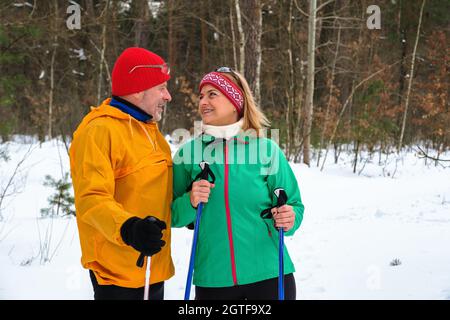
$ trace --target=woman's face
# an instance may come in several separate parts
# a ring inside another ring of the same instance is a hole
[[[228,99],[224,94],[214,87],[210,85],[204,85],[200,93],[199,112],[204,124],[210,125],[221,126],[228,125],[237,122],[239,118],[238,114],[234,106]]]

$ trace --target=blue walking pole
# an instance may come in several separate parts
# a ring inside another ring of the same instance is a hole
[[[185,291],[184,300],[190,300],[190,295],[194,266],[196,251],[197,242],[200,222],[202,212],[203,208],[203,204],[201,201],[198,205],[197,210],[195,223],[193,241],[192,243],[190,259]],[[215,178],[211,171],[207,162],[203,161],[199,164],[202,170],[199,176],[200,179],[208,180],[208,176],[211,175],[213,180],[212,183],[213,183]]]
[[[184,300],[188,300],[190,299],[190,295],[194,265],[196,250],[197,240],[198,236],[199,224],[202,212],[203,207],[203,203],[201,201],[198,205],[197,209],[195,225],[194,230],[194,235],[191,250],[190,260],[189,265],[188,274],[187,278],[185,291]]]
[[[284,300],[284,230],[281,226],[279,229],[278,227],[279,233],[279,269],[278,290],[278,300]],[[274,190],[274,192],[277,198],[277,207],[280,207],[286,204],[287,200],[287,194],[283,188],[278,188]]]
[[[278,290],[278,294],[279,300],[284,300],[284,259],[283,255],[284,251],[284,232],[283,228],[279,228],[279,273]]]

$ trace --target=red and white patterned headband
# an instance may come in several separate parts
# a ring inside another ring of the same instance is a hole
[[[243,108],[244,102],[242,90],[235,84],[231,80],[217,72],[213,72],[206,74],[203,78],[200,83],[199,90],[201,90],[204,85],[209,84],[213,86],[223,93],[232,103],[240,115],[244,114],[243,113]]]

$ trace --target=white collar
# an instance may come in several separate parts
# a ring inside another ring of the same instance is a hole
[[[243,125],[243,118],[240,119],[240,120],[232,124],[223,126],[219,126],[207,125],[202,123],[203,131],[207,134],[212,136],[216,138],[223,138],[227,140],[237,135],[241,129]]]

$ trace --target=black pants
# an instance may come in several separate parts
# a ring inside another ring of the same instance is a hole
[[[95,277],[94,273],[90,270],[89,272],[94,291],[94,300],[143,300],[144,292],[144,287],[138,288],[130,288],[122,287],[114,285],[99,285]],[[164,282],[160,282],[155,284],[150,285],[149,290],[149,300],[164,300]]]
[[[278,300],[278,278],[273,278],[253,283],[228,287],[202,287],[196,286],[195,289],[196,295],[195,300],[242,300],[246,299],[251,300]],[[296,300],[296,288],[295,279],[292,273],[284,276],[285,294],[285,300]]]

